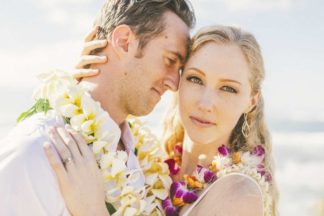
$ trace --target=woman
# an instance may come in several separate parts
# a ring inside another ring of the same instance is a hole
[[[232,215],[276,215],[276,188],[272,174],[271,144],[263,116],[263,100],[261,90],[261,83],[264,77],[264,67],[259,45],[251,34],[234,27],[220,26],[215,26],[202,29],[193,37],[190,57],[181,76],[179,91],[165,124],[165,145],[169,158],[166,162],[168,163],[174,182],[171,188],[170,198],[162,202],[167,215]],[[102,179],[97,175],[87,176],[86,172],[78,172],[78,166],[63,171],[56,168],[58,162],[54,158],[51,151],[46,151],[49,159],[58,177],[63,196],[67,202],[68,208],[74,212],[83,208],[85,203],[103,209],[99,201],[103,197],[101,190],[89,190],[90,185],[102,185]],[[86,169],[93,170],[89,173],[97,173],[97,167],[93,164]],[[73,184],[83,186],[81,188],[66,189]],[[94,61],[81,61],[81,67]],[[70,175],[74,176],[73,181],[65,177]],[[79,136],[69,129],[73,136]],[[85,53],[92,50],[87,48]]]

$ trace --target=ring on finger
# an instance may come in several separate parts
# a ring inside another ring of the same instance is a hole
[[[69,157],[63,160],[63,163],[66,167],[67,164],[71,164],[73,161],[72,157]]]

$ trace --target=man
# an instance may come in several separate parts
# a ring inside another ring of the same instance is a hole
[[[97,52],[107,56],[110,62],[103,64],[91,65],[95,69],[100,69],[101,73],[97,76],[83,79],[80,84],[91,84],[93,88],[90,92],[92,98],[101,103],[102,108],[107,111],[114,122],[122,131],[120,140],[116,145],[116,149],[122,149],[128,151],[129,157],[127,164],[132,169],[138,168],[132,150],[134,146],[125,120],[128,114],[139,116],[149,114],[166,90],[177,90],[179,79],[179,72],[187,56],[189,36],[189,30],[194,22],[194,16],[187,2],[183,0],[110,0],[105,3],[94,25],[101,26],[97,38],[108,38],[109,46]],[[62,126],[65,122],[55,117],[46,119],[44,115],[35,115],[18,124],[5,139],[0,142],[0,193],[2,197],[0,204],[0,215],[71,215],[66,208],[53,172],[44,153],[42,146],[44,142],[49,140],[47,131],[50,126]],[[66,156],[63,161],[67,162],[70,156]]]

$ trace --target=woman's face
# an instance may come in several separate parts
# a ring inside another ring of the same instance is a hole
[[[190,57],[180,81],[179,90],[179,108],[180,116],[186,132],[192,141],[203,144],[208,144],[218,142],[222,142],[222,144],[227,144],[232,131],[242,114],[249,111],[256,104],[257,96],[251,96],[251,87],[249,81],[250,72],[248,64],[242,52],[238,46],[234,45],[221,45],[211,42],[204,45]]]

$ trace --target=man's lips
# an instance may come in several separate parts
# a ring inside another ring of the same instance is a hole
[[[200,127],[211,127],[216,125],[216,123],[212,122],[209,121],[198,117],[193,116],[189,116],[189,117],[194,124]]]

